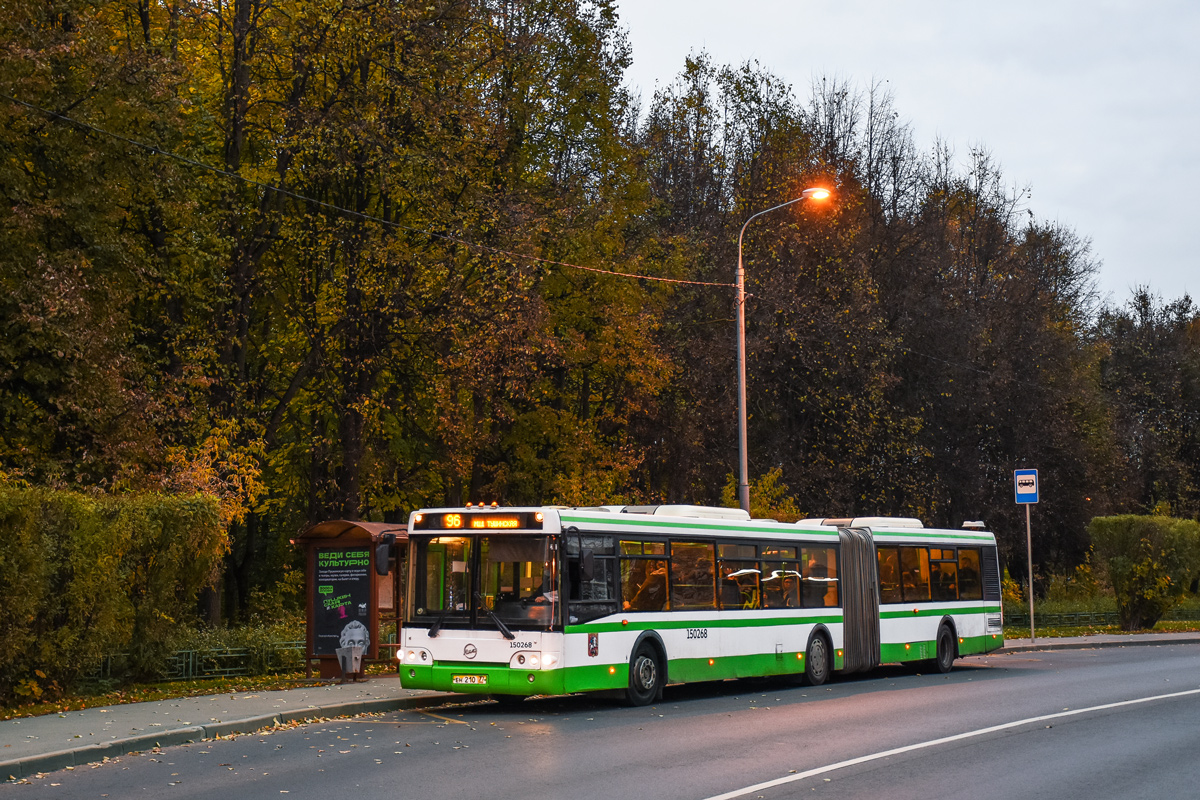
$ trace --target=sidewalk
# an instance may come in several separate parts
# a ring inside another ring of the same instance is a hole
[[[1189,632],[1175,633],[1160,633],[1118,634],[1099,634],[1075,637],[1038,637],[1035,642],[1027,638],[1006,640],[1005,645],[998,653],[1004,653],[1072,649],[1087,649],[1103,647],[1149,646],[1181,644],[1200,644],[1200,633]]]
[[[281,723],[321,717],[335,717],[439,705],[463,696],[403,689],[397,675],[385,675],[361,682],[271,691],[191,697],[87,709],[0,722],[0,781],[81,765],[124,754],[268,728]]]
[[[375,676],[364,682],[238,694],[190,697],[89,709],[0,722],[0,780],[82,765],[125,754],[240,733],[248,733],[292,721],[436,706],[462,700],[464,695],[402,689],[397,675]],[[993,655],[1044,650],[1183,644],[1200,644],[1200,633],[1148,633],[1124,635],[1114,634],[1061,638],[1013,639]]]

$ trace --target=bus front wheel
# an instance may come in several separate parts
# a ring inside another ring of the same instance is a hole
[[[812,686],[818,686],[823,684],[828,680],[830,673],[829,647],[823,635],[817,634],[810,643],[806,657],[805,672],[805,681]]]
[[[635,651],[630,662],[629,682],[626,693],[629,704],[635,706],[644,706],[653,702],[662,691],[663,671],[657,654],[650,645],[643,643]]]

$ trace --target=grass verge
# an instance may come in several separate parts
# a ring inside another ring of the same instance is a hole
[[[1126,631],[1115,625],[1069,626],[1052,626],[1044,627],[1038,624],[1035,616],[1035,632],[1038,637],[1052,638],[1077,637],[1101,634],[1124,635],[1144,633],[1200,632],[1200,621],[1159,621],[1152,629],[1137,631]],[[1005,640],[1029,638],[1029,627],[1018,627],[1006,626],[1004,630]]]

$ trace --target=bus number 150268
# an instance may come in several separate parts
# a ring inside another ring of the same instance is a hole
[[[704,639],[708,638],[708,629],[687,628],[687,639]]]

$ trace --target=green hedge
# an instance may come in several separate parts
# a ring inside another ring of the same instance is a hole
[[[1179,600],[1200,571],[1200,523],[1190,520],[1148,516],[1126,515],[1094,518],[1089,526],[1094,552],[1105,563],[1116,598],[1119,623],[1124,630],[1149,629]]]
[[[96,669],[108,653],[129,652],[132,677],[150,677],[162,669],[172,628],[195,611],[197,593],[211,581],[228,544],[215,499],[199,495],[186,497],[157,495],[94,496],[37,488],[21,488],[0,484],[0,588],[5,609],[0,618],[0,700],[34,699],[54,690],[71,688],[81,677]]]

